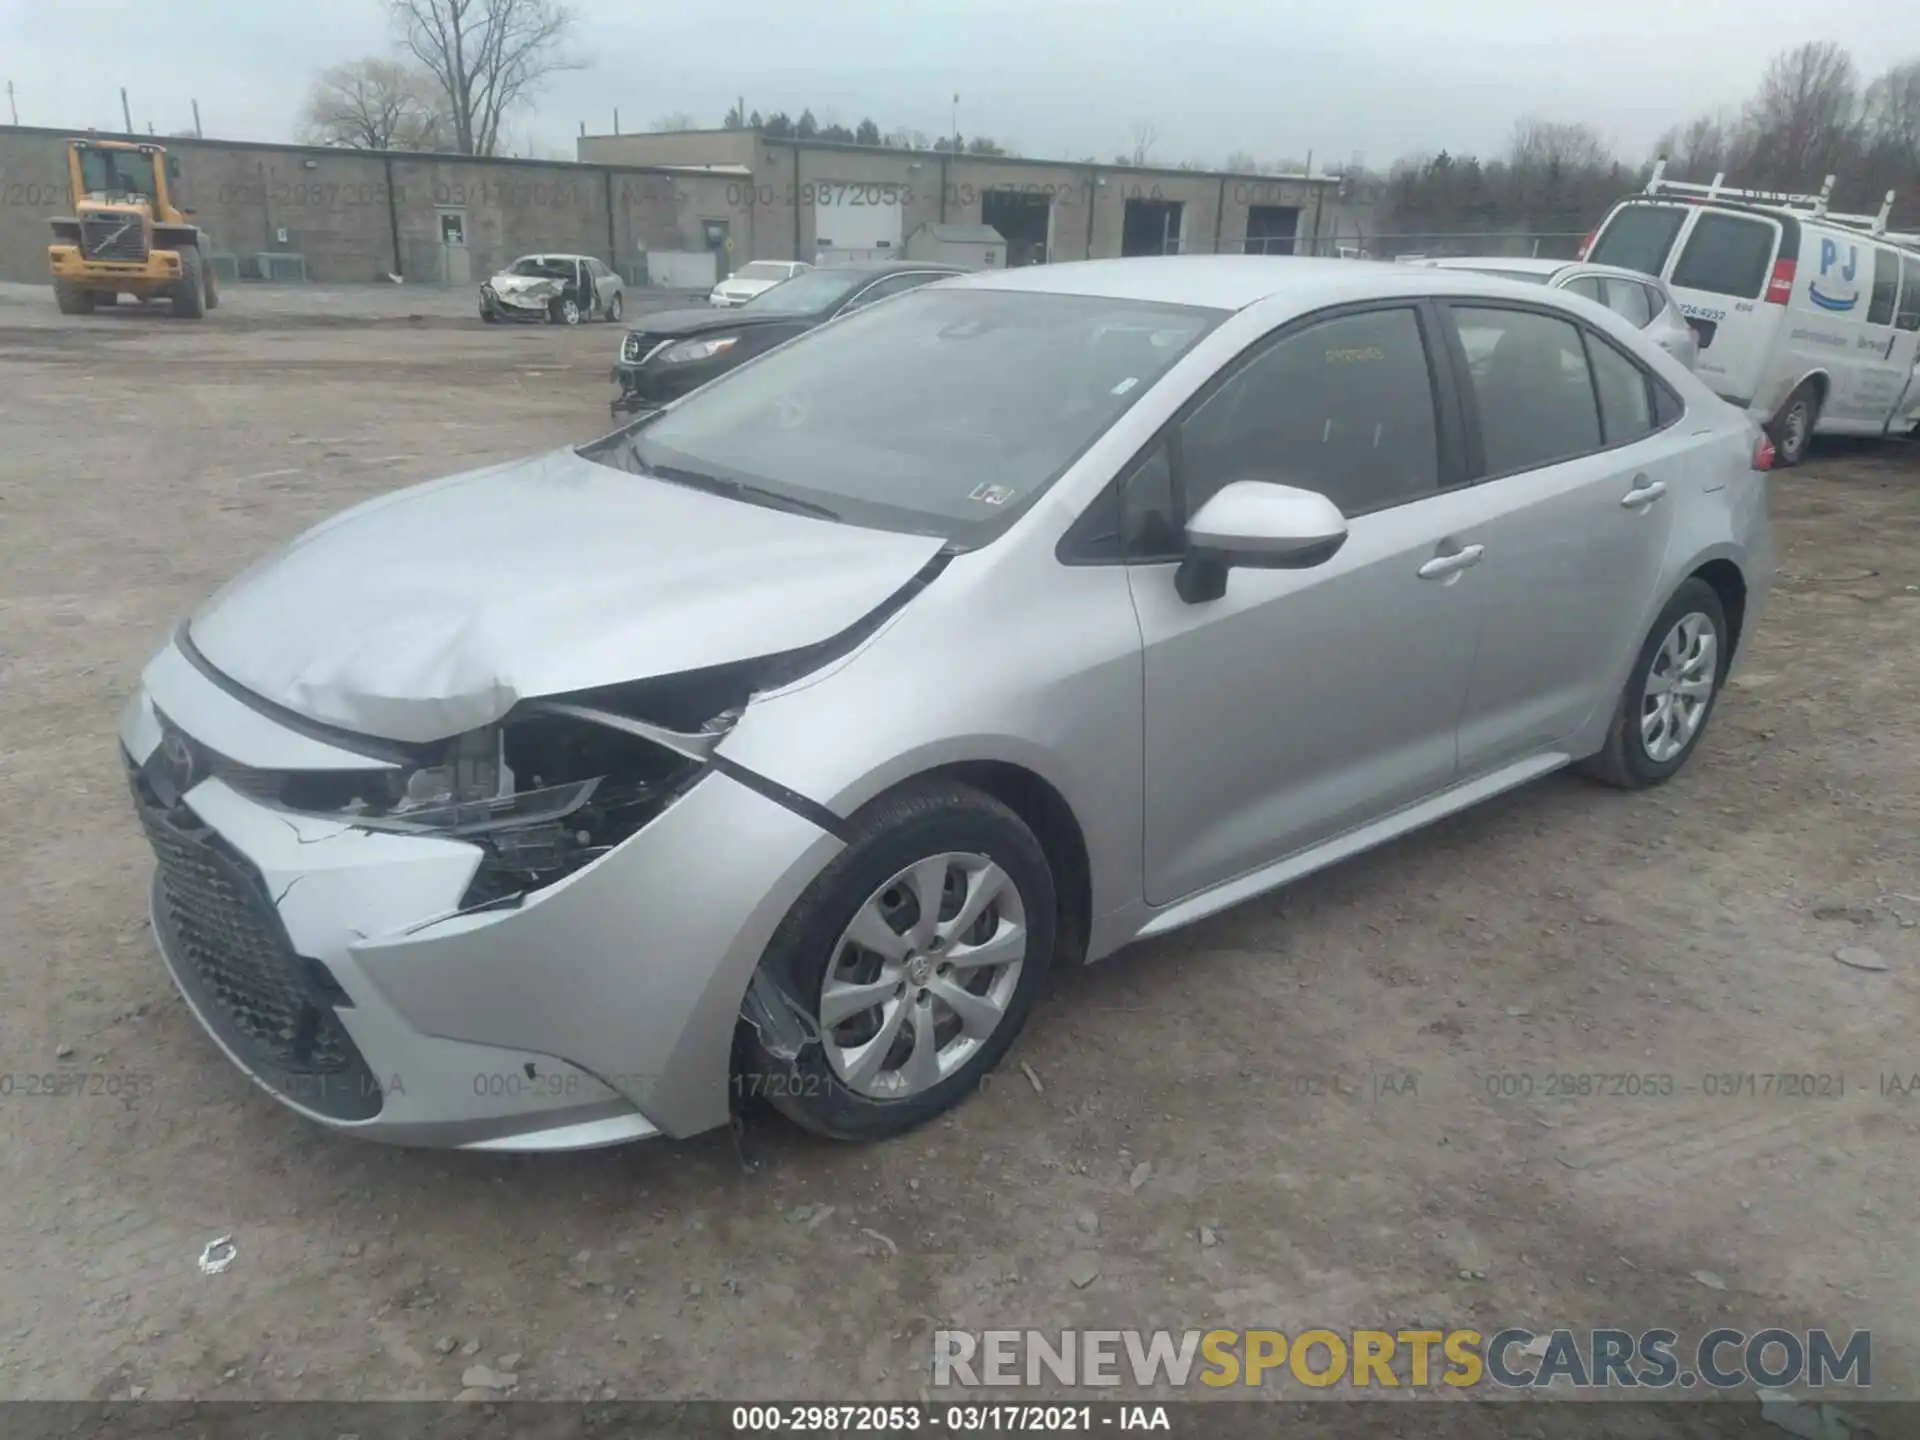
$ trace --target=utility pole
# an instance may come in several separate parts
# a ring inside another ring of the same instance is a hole
[[[952,97],[952,102],[950,136],[950,143],[956,147],[959,133],[957,119],[957,109],[960,98],[959,93],[955,92]]]
[[[195,138],[204,138],[197,98],[191,101],[194,122]]]
[[[620,134],[619,112],[616,106],[613,111],[613,129],[616,136]]]
[[[123,114],[124,133],[131,134],[135,133],[131,120],[127,91],[125,87],[120,87],[120,97],[122,102]]]
[[[7,84],[7,91],[11,117],[11,123],[16,126],[19,124],[14,83],[10,79]]]

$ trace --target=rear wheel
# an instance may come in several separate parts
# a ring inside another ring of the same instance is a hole
[[[977,1087],[1014,1041],[1038,995],[1054,946],[1055,884],[1044,851],[1028,826],[999,800],[956,782],[929,782],[881,798],[853,817],[848,845],[796,903],[770,943],[759,972],[797,1025],[792,1055],[777,1056],[754,1021],[743,1023],[745,1066],[757,1092],[802,1127],[835,1139],[876,1140],[904,1133],[950,1108]]]
[[[55,282],[55,297],[59,311],[64,314],[77,315],[91,314],[94,310],[96,297],[92,292],[61,282]]]
[[[1819,417],[1821,402],[1817,387],[1810,383],[1802,383],[1790,396],[1770,425],[1775,445],[1775,468],[1787,468],[1797,465],[1803,460]]]
[[[606,319],[610,322],[616,323],[621,320],[623,312],[623,298],[621,292],[616,292],[609,303],[606,312]]]
[[[201,258],[197,248],[187,247],[180,251],[181,276],[172,293],[172,313],[175,318],[199,319],[204,313],[204,294]]]
[[[220,302],[217,273],[212,266],[203,263],[203,279],[204,283],[203,298],[204,307],[208,312],[217,308]]]
[[[1704,732],[1730,660],[1727,623],[1719,595],[1704,580],[1689,578],[1675,593],[1650,630],[1630,672],[1602,749],[1578,766],[1590,778],[1616,788],[1639,789],[1666,781],[1682,767]]]

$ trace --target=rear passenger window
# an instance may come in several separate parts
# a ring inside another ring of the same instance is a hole
[[[1456,307],[1452,311],[1467,358],[1488,476],[1501,476],[1600,449],[1600,421],[1590,372],[1579,331],[1572,323],[1530,311]]]
[[[1901,268],[1903,279],[1900,302],[1897,309],[1895,323],[1897,328],[1909,331],[1920,330],[1920,258],[1903,254],[1901,258]]]
[[[1434,396],[1418,317],[1410,307],[1346,315],[1311,325],[1277,341],[1234,374],[1181,424],[1178,443],[1185,512],[1190,517],[1222,486],[1240,480],[1266,480],[1318,491],[1351,517],[1435,492],[1440,482]]]
[[[1567,283],[1563,288],[1570,292],[1601,304],[1605,304],[1600,278],[1593,276],[1582,276]]]
[[[1648,305],[1648,292],[1644,286],[1634,282],[1610,278],[1605,281],[1604,302],[1608,308],[1620,315],[1636,328],[1644,328],[1652,318]]]
[[[1676,236],[1688,212],[1679,206],[1635,205],[1620,207],[1607,223],[1587,259],[1596,264],[1607,264],[1656,275],[1661,272]]]
[[[1900,267],[1900,258],[1897,253],[1882,249],[1873,250],[1874,273],[1867,321],[1872,324],[1883,325],[1890,324],[1894,317]]]
[[[1778,232],[1770,222],[1710,211],[1701,213],[1670,278],[1672,286],[1749,299],[1759,298],[1773,262]]]
[[[1604,443],[1609,446],[1624,444],[1650,433],[1657,428],[1648,378],[1639,367],[1597,336],[1587,335],[1587,350],[1599,403]]]

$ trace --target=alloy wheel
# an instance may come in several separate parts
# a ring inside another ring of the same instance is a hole
[[[926,1092],[959,1070],[998,1029],[1017,990],[1029,942],[1023,897],[1006,871],[982,854],[948,853],[925,858],[900,870],[863,903],[834,946],[823,977],[817,1012],[825,1054],[838,1077],[855,1093],[877,1099],[900,1099]]]
[[[1682,753],[1698,733],[1713,695],[1718,672],[1717,631],[1708,615],[1695,611],[1682,616],[1664,638],[1648,670],[1642,698],[1640,724],[1642,743],[1649,759],[1662,765]]]

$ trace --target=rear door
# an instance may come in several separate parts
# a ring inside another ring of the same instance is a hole
[[[1447,306],[1467,382],[1469,459],[1488,507],[1485,578],[1490,588],[1459,735],[1462,779],[1565,743],[1599,705],[1611,703],[1620,665],[1640,638],[1662,573],[1676,499],[1686,471],[1660,421],[1678,416],[1677,402],[1664,409],[1654,379],[1623,350],[1563,314],[1502,303],[1459,300]]]
[[[1844,407],[1834,412],[1845,419],[1864,423],[1874,431],[1884,430],[1907,389],[1913,370],[1915,342],[1913,332],[1897,328],[1903,255],[1888,246],[1861,245],[1861,268],[1871,267],[1871,274],[1862,276],[1865,333],[1856,337],[1852,348]]]
[[[1720,396],[1745,407],[1767,388],[1779,351],[1788,295],[1773,283],[1783,235],[1782,223],[1768,215],[1699,206],[1681,237],[1663,277],[1702,340],[1696,371]]]

